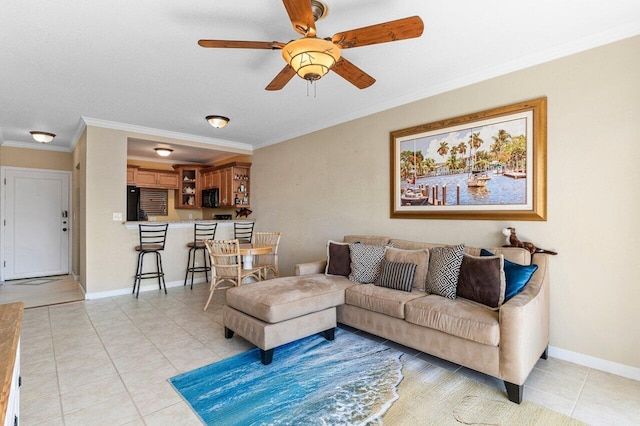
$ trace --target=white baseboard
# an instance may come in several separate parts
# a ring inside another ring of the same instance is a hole
[[[548,355],[552,357],[588,367],[624,377],[640,381],[640,368],[633,367],[628,365],[618,363],[571,351],[559,348],[553,346],[549,346]]]
[[[100,292],[93,292],[85,294],[85,299],[88,300],[119,296],[128,294],[132,294],[132,287],[126,288]],[[157,283],[145,285],[140,287],[140,292],[153,291],[158,291],[158,287]],[[184,281],[180,281],[166,282],[166,288],[179,287],[184,285]],[[194,278],[194,284],[206,282],[205,278]],[[189,281],[187,285],[190,285],[190,281]]]

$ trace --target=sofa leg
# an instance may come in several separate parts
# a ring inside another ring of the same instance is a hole
[[[333,328],[323,331],[323,335],[326,340],[333,341],[335,338],[335,328]]]
[[[261,361],[263,365],[268,365],[272,362],[273,358],[274,350],[272,347],[272,349],[266,350],[267,351],[260,349],[260,355]]]
[[[504,382],[509,400],[515,403],[519,404],[522,402],[524,385],[518,385],[505,381]]]
[[[224,327],[224,334],[226,339],[231,339],[234,335],[234,331],[233,331],[226,327]]]
[[[548,344],[547,346],[540,357],[541,359],[546,360],[548,359]]]

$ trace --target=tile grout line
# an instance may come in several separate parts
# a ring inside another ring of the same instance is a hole
[[[592,370],[593,369],[589,368],[577,396],[575,401],[572,407],[570,415],[571,418],[574,418],[575,409],[577,408],[578,402],[590,375],[591,375]]]

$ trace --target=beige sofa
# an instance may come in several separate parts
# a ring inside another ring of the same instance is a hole
[[[352,282],[345,276],[325,276],[326,260],[296,265],[296,276],[279,278],[229,289],[223,315],[226,337],[231,338],[236,333],[253,343],[261,349],[261,359],[264,364],[271,363],[274,348],[297,339],[322,331],[327,339],[333,339],[333,328],[339,322],[504,380],[509,400],[521,403],[524,382],[540,357],[545,358],[549,339],[549,279],[547,254],[536,254],[533,258],[528,251],[518,248],[486,248],[496,254],[502,254],[505,259],[522,265],[537,264],[538,268],[524,289],[496,310],[459,297],[453,300],[437,295],[414,289],[410,292]],[[343,241],[377,245],[393,244],[394,248],[407,250],[430,249],[445,245],[367,236],[346,236]],[[464,252],[478,256],[481,249],[467,247]]]
[[[483,306],[459,297],[454,300],[416,290],[408,293],[368,284],[355,284],[345,289],[345,304],[337,306],[337,322],[341,323],[396,342],[498,378],[504,381],[509,399],[517,404],[522,401],[523,384],[539,358],[546,358],[549,339],[549,285],[548,256],[544,254],[531,255],[528,251],[518,248],[486,248],[491,252],[504,255],[505,259],[522,265],[537,264],[538,268],[523,291],[503,304],[497,312]],[[392,243],[395,248],[411,250],[432,248],[443,244],[415,242],[384,237],[346,236],[344,242],[361,242],[367,244],[383,244]],[[296,265],[296,275],[324,274],[326,260]],[[465,252],[476,256],[480,254],[480,248],[465,247]],[[349,280],[343,277],[330,277],[340,282]]]

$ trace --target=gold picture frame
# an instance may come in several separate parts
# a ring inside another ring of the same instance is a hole
[[[545,221],[547,216],[546,191],[547,98],[541,97],[536,99],[390,132],[391,172],[390,217],[409,219],[515,220]]]

